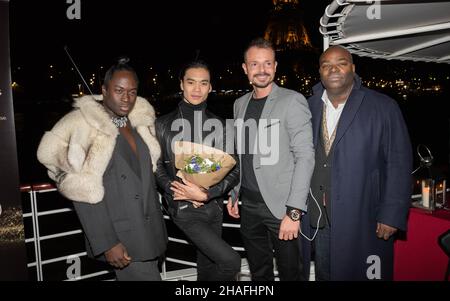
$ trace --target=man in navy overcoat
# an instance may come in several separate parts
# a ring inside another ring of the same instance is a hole
[[[345,48],[334,46],[323,53],[320,59],[320,70],[321,82],[314,87],[314,95],[308,100],[312,114],[313,134],[315,150],[315,168],[311,184],[311,192],[308,202],[308,212],[302,221],[302,230],[311,237],[317,232],[312,243],[315,248],[315,268],[317,280],[391,280],[393,272],[393,235],[397,230],[406,230],[408,210],[411,200],[411,191],[412,151],[408,131],[401,112],[396,102],[387,96],[362,86],[361,80],[356,73],[351,54]],[[306,247],[304,251],[308,259],[312,245],[304,240]]]

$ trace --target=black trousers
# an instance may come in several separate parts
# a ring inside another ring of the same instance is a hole
[[[240,255],[226,242],[222,238],[223,204],[213,200],[198,208],[194,208],[190,203],[186,208],[179,210],[177,214],[173,219],[176,225],[181,229],[197,248],[197,281],[229,281],[236,280],[236,274],[240,271],[241,261]]]
[[[131,262],[128,266],[123,269],[115,269],[117,281],[161,281],[160,273],[158,267],[158,260],[151,260],[153,261],[137,262]]]
[[[273,216],[259,193],[250,192],[245,190],[241,192],[242,209],[241,210],[241,232],[253,281],[274,281],[273,264],[273,259],[275,255],[280,281],[296,281],[305,280],[303,273],[303,265],[300,246],[298,242],[298,238],[290,241],[285,241],[278,238],[281,221]]]
[[[330,245],[331,229],[328,222],[326,220],[324,228],[319,228],[316,238],[313,242],[315,250],[315,260],[314,258],[315,266],[315,273],[316,281],[331,281],[330,266]],[[311,233],[315,233],[316,228],[311,227]]]

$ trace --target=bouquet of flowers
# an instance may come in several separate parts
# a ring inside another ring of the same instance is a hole
[[[236,164],[236,162],[232,156],[218,149],[190,142],[179,141],[174,144],[175,164],[176,168],[179,169],[177,176],[185,179],[193,183],[206,189],[220,182]]]
[[[220,170],[221,166],[220,162],[215,162],[213,158],[202,158],[202,157],[198,155],[194,155],[192,156],[186,160],[185,164],[186,164],[184,168],[183,167],[183,171],[189,174],[204,174],[214,172]]]

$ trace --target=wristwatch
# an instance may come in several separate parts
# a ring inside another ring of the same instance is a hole
[[[297,209],[292,209],[288,211],[288,214],[287,214],[290,219],[295,222],[300,220],[301,218],[301,211]]]

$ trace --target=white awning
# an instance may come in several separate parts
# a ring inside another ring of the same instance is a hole
[[[355,0],[335,0],[326,8],[324,16],[320,20],[320,31],[324,37],[325,45],[341,45],[356,55],[375,58],[407,60],[444,63],[450,63],[450,1],[430,0],[379,0],[375,1]]]

